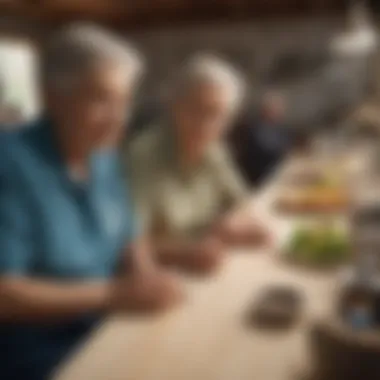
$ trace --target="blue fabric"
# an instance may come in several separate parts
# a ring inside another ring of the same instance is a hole
[[[94,316],[82,317],[76,320],[67,321],[63,323],[48,325],[0,325],[0,380],[47,380],[51,378],[55,371],[64,360],[69,359],[70,355],[76,351],[80,346],[87,334],[89,334],[100,320]]]
[[[135,225],[125,187],[125,181],[121,178],[117,151],[100,151],[93,154],[89,161],[90,173],[89,182],[79,183],[72,180],[61,157],[53,136],[51,126],[46,122],[41,122],[18,132],[4,132],[0,134],[0,275],[35,276],[63,281],[83,281],[87,279],[104,279],[112,276],[117,268],[119,257],[123,249],[135,236]],[[44,380],[55,366],[89,330],[93,323],[93,316],[83,316],[75,320],[47,326],[24,324],[0,324],[0,379],[13,379]]]
[[[86,183],[79,183],[71,180],[66,167],[60,157],[49,126],[44,123],[18,133],[6,133],[1,135],[0,150],[0,274],[33,275],[63,279],[106,278],[113,273],[119,255],[125,245],[134,237],[135,231],[131,205],[126,203],[126,191],[121,177],[117,151],[105,151],[94,153],[90,160],[90,180]]]

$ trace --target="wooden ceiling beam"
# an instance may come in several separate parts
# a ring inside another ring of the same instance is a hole
[[[252,19],[288,16],[334,12],[342,11],[346,6],[346,0],[220,0],[110,0],[0,0],[0,12],[28,17],[44,23],[52,24],[81,19],[88,19],[132,29],[173,25],[179,25],[197,22],[208,22],[248,20]]]

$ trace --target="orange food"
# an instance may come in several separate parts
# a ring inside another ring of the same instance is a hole
[[[342,189],[322,188],[318,189],[314,189],[294,190],[284,194],[278,199],[277,206],[282,211],[297,213],[310,213],[319,212],[323,213],[330,212],[342,212],[348,207],[349,201],[348,194]]]

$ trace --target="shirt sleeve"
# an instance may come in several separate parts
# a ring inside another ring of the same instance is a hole
[[[23,275],[28,273],[32,265],[34,247],[31,216],[23,198],[23,193],[22,189],[18,189],[12,182],[8,176],[0,174],[0,275]]]
[[[225,207],[231,207],[242,202],[248,197],[249,193],[248,185],[246,183],[243,177],[235,165],[231,156],[226,147],[220,147],[215,154],[215,170],[222,193]]]

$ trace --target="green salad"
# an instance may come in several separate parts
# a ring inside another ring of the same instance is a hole
[[[342,229],[331,226],[316,226],[312,227],[298,227],[293,233],[289,242],[286,250],[288,257],[292,261],[313,266],[333,266],[345,262],[349,258],[350,252],[350,246],[348,236]]]

